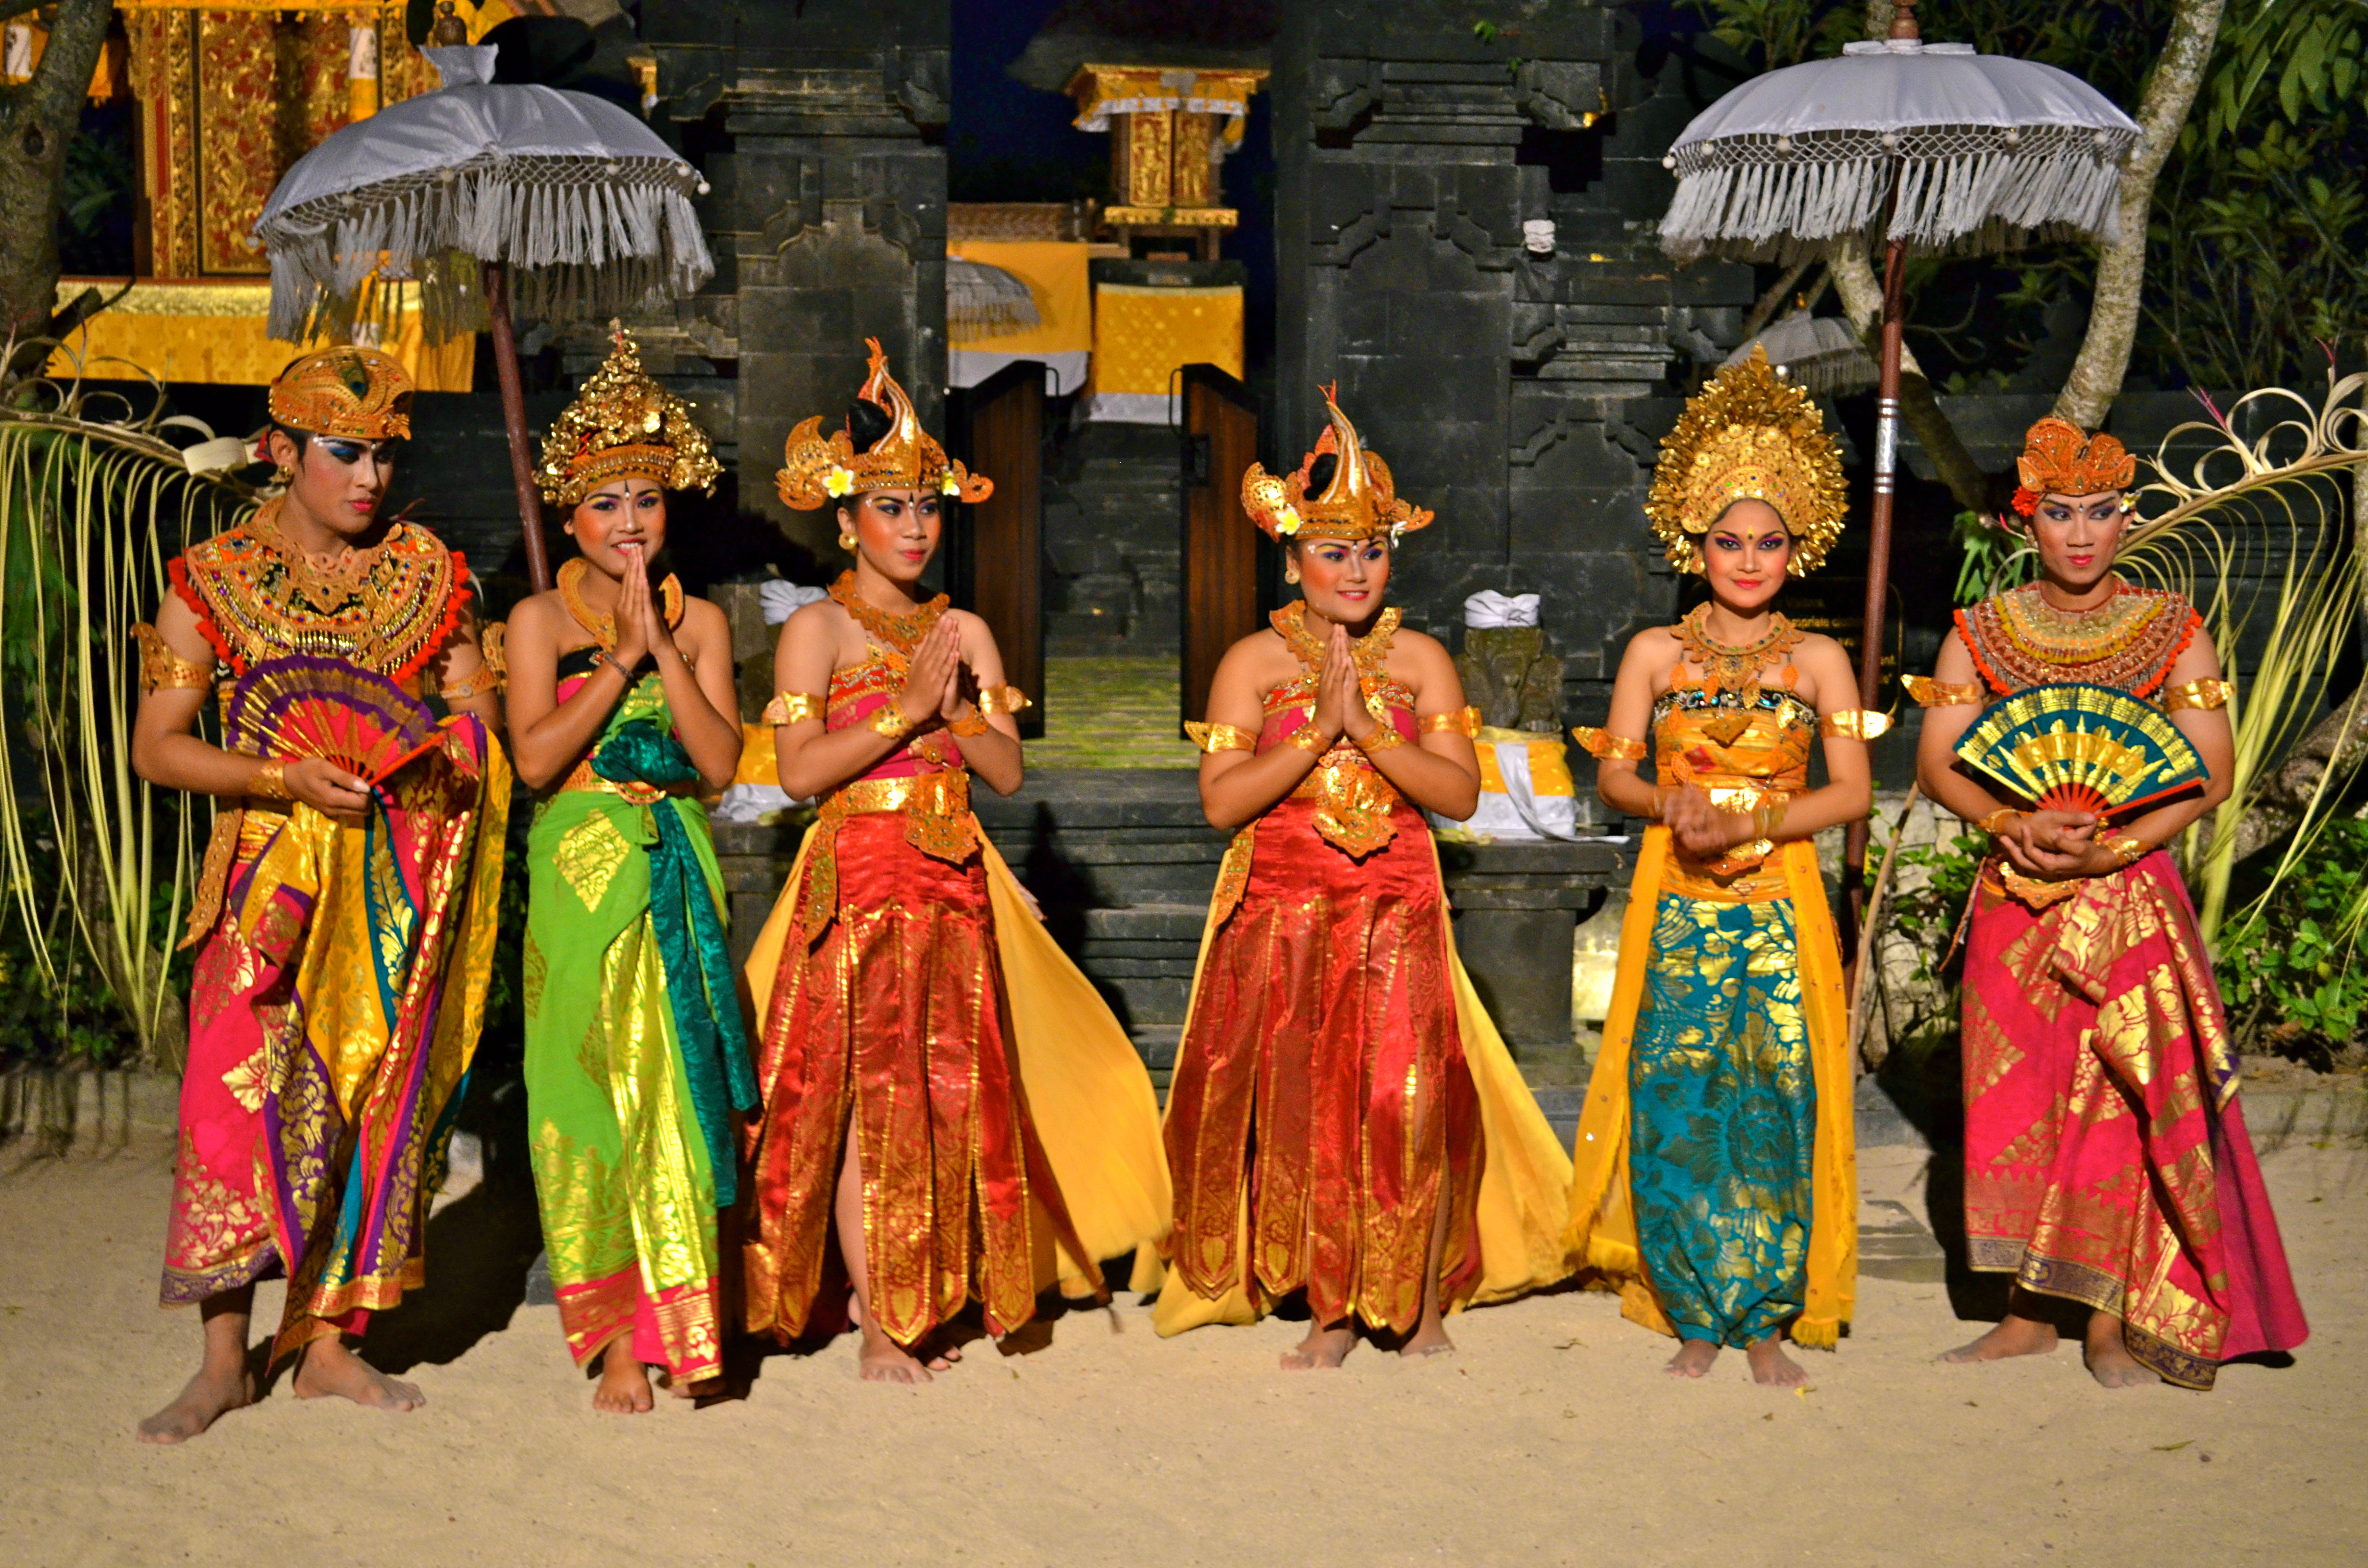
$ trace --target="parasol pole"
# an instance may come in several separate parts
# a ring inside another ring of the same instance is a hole
[[[554,584],[546,551],[541,507],[529,447],[520,374],[504,266],[498,262],[483,263],[484,285],[509,454],[518,509],[529,576],[534,592],[548,592]]]

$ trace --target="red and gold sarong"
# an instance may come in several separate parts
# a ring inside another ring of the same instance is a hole
[[[1964,983],[1965,1205],[1972,1267],[2012,1275],[2020,1287],[2120,1314],[2131,1355],[2169,1382],[2209,1389],[2221,1363],[2244,1355],[2293,1348],[2308,1334],[2238,1101],[2239,1063],[2183,885],[2170,858],[2158,850],[2120,873],[2086,880],[2076,895],[2037,913],[2006,893],[1987,867],[1973,911]]]

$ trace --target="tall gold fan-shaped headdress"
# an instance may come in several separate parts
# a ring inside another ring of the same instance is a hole
[[[646,478],[667,489],[711,491],[721,471],[709,438],[684,401],[660,385],[642,369],[637,344],[612,320],[613,349],[606,361],[586,381],[574,402],[561,414],[545,438],[536,478],[543,499],[571,509],[602,485],[631,475]]]
[[[1323,388],[1330,423],[1296,472],[1274,476],[1254,462],[1242,481],[1242,504],[1253,521],[1270,537],[1360,540],[1386,531],[1393,543],[1404,533],[1431,523],[1434,514],[1397,497],[1389,468],[1380,456],[1364,447],[1356,429],[1336,403],[1337,383]],[[1337,456],[1338,464],[1321,495],[1310,499],[1306,494],[1315,460],[1327,453]]]
[[[1821,414],[1804,392],[1777,376],[1757,345],[1748,360],[1724,369],[1687,403],[1683,415],[1662,445],[1645,509],[1655,532],[1666,543],[1670,562],[1683,572],[1703,571],[1700,538],[1732,505],[1746,498],[1762,501],[1777,511],[1794,542],[1791,571],[1806,574],[1820,564],[1841,532],[1846,508],[1846,487],[1839,449],[1825,428]]]
[[[870,373],[856,396],[887,414],[891,428],[865,451],[857,452],[849,431],[843,427],[825,438],[821,436],[822,415],[812,416],[796,426],[785,444],[785,464],[777,476],[777,490],[784,504],[797,510],[813,510],[863,491],[881,489],[932,490],[968,502],[985,501],[993,492],[993,481],[969,473],[959,460],[950,460],[942,446],[923,429],[909,397],[890,373],[880,340],[870,338]]]

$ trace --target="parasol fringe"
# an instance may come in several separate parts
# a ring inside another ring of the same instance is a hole
[[[417,293],[427,341],[439,342],[484,325],[484,304],[472,256],[507,263],[515,311],[525,318],[572,320],[638,312],[695,292],[715,270],[677,163],[621,159],[602,183],[561,183],[540,159],[489,157],[463,167],[385,188],[365,207],[324,198],[276,216],[257,230],[270,248],[272,281],[269,330],[273,337],[302,343],[327,329],[347,335],[360,313],[353,299],[373,277],[407,276]],[[390,290],[376,290],[382,310]]]
[[[1812,155],[1701,166],[1684,174],[1660,229],[1664,248],[1680,263],[1712,253],[1761,260],[1792,258],[1840,236],[1867,231],[1880,220],[1896,173],[1898,190],[1887,233],[1921,249],[1987,252],[2006,249],[2035,233],[2051,236],[2070,228],[2113,241],[2117,234],[2120,170],[2086,149],[2057,147],[2040,152],[1986,149],[1920,157],[1873,156],[1828,162]]]

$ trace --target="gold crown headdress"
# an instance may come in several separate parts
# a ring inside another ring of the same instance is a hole
[[[2092,437],[2068,422],[2050,415],[2035,423],[2027,433],[2025,449],[2017,460],[2019,485],[2011,504],[2024,517],[2034,515],[2039,496],[2048,494],[2075,496],[2126,490],[2135,477],[2135,459],[2114,436],[2100,433]]]
[[[1704,570],[1699,540],[1732,505],[1746,498],[1762,501],[1778,512],[1793,540],[1792,573],[1806,573],[1820,565],[1842,529],[1846,507],[1846,484],[1839,449],[1806,392],[1778,377],[1757,344],[1748,360],[1725,368],[1687,403],[1680,419],[1661,445],[1645,511],[1673,565],[1697,574]]]
[[[1390,470],[1379,455],[1365,448],[1354,426],[1336,403],[1337,382],[1320,389],[1326,397],[1329,424],[1297,472],[1277,477],[1254,462],[1242,479],[1242,504],[1253,521],[1271,538],[1318,538],[1355,541],[1386,532],[1394,544],[1403,533],[1421,528],[1433,520],[1433,512],[1413,506],[1396,495]],[[1310,500],[1306,494],[1315,462],[1326,453],[1337,457],[1337,466],[1322,494]]]
[[[267,400],[270,419],[287,429],[341,438],[370,441],[410,437],[409,414],[415,387],[411,377],[394,358],[372,347],[338,347],[302,356],[285,368],[270,385]]]
[[[793,509],[811,511],[869,489],[932,490],[973,504],[988,498],[994,488],[991,479],[969,473],[960,460],[950,461],[941,445],[923,429],[910,399],[888,370],[887,358],[878,338],[868,338],[870,373],[856,396],[887,414],[891,428],[865,451],[857,452],[848,429],[834,430],[826,440],[821,435],[822,415],[809,417],[795,427],[785,443],[784,466],[777,475],[777,490],[783,503]]]
[[[584,383],[574,401],[555,421],[544,441],[537,478],[543,499],[571,509],[601,485],[630,476],[644,477],[668,489],[712,489],[721,471],[707,434],[698,426],[687,403],[657,383],[642,369],[637,344],[612,320],[613,347],[608,358]]]

